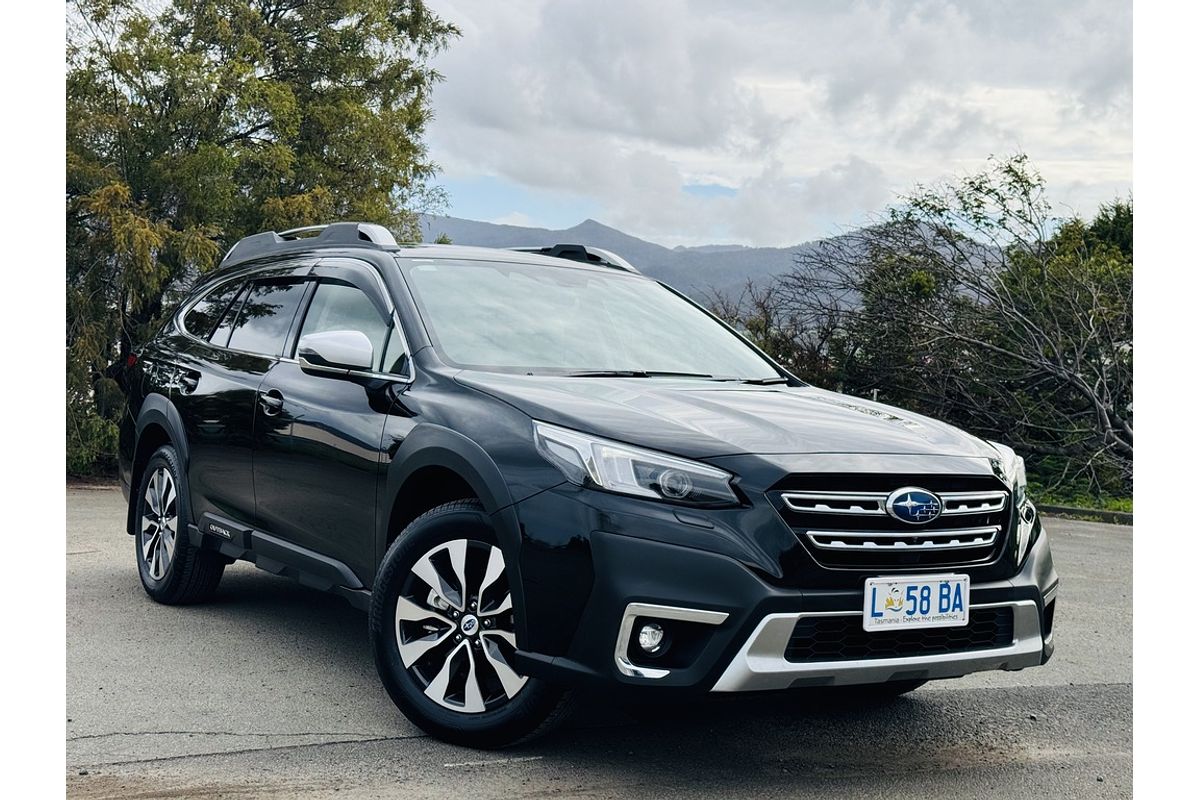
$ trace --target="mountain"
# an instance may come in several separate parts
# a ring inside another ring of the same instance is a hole
[[[612,251],[630,262],[645,274],[698,298],[713,290],[739,291],[749,279],[759,282],[791,271],[795,253],[816,246],[813,242],[782,248],[757,248],[738,245],[714,245],[668,248],[635,237],[591,219],[570,228],[558,230],[489,223],[446,216],[423,215],[422,225],[425,241],[433,241],[443,233],[455,244],[495,247],[542,246],[563,243],[591,245]]]
[[[732,244],[715,244],[711,245],[690,246],[678,245],[673,249],[678,252],[715,252],[740,251],[750,249],[748,245]]]

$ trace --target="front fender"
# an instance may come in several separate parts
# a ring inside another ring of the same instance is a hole
[[[439,467],[454,471],[469,485],[491,518],[502,550],[510,570],[518,640],[524,640],[524,595],[519,565],[520,533],[516,515],[512,509],[514,499],[499,467],[486,451],[471,439],[448,428],[428,422],[417,426],[406,436],[394,453],[386,474],[378,524],[377,563],[382,561],[388,542],[391,509],[407,480],[424,467]]]
[[[386,476],[385,497],[394,500],[405,482],[414,474],[423,468],[433,466],[446,468],[455,472],[469,484],[490,515],[514,502],[497,465],[480,446],[467,437],[443,426],[427,423],[416,426],[395,451]],[[384,507],[390,509],[388,502]]]

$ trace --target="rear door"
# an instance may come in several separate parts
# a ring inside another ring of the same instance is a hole
[[[382,464],[383,430],[392,401],[391,381],[366,377],[347,377],[304,371],[294,357],[281,358],[266,375],[259,392],[278,405],[274,408],[262,404],[257,408],[254,466],[257,516],[263,529],[288,541],[345,564],[366,584],[374,571],[377,486]],[[395,334],[390,304],[372,267],[355,259],[322,259],[313,272],[314,284],[288,355],[305,334],[342,330],[361,331],[372,342],[374,355],[373,372],[385,373],[403,362],[402,336]]]
[[[224,345],[246,290],[246,272],[217,283],[182,311],[167,346],[158,352],[169,355],[169,359],[155,358],[145,366],[154,390],[168,395],[181,417],[189,446],[188,481],[194,518],[208,512],[246,521],[253,517],[253,500],[251,458],[253,407],[257,386],[270,362],[250,354],[230,352]]]
[[[237,293],[219,316],[212,313],[211,330],[205,335],[205,315],[192,312],[183,317],[187,340],[184,350],[190,359],[181,375],[173,399],[182,416],[190,447],[188,474],[195,519],[209,512],[245,524],[254,519],[255,504],[252,465],[253,428],[260,383],[283,351],[306,287],[301,276],[311,269],[311,261],[306,265],[287,263],[237,279]]]
[[[228,316],[231,325],[245,291],[245,277],[240,277],[203,300],[181,318],[185,333],[176,349],[180,359],[180,371],[176,377],[172,399],[181,416],[189,446],[188,483],[194,522],[207,513],[244,521],[253,518],[253,498],[251,482],[251,430],[255,391],[270,362],[245,354],[234,353],[212,342],[213,330]]]
[[[146,377],[145,391],[167,396],[180,413],[190,456],[187,466],[193,516],[215,511],[227,515],[245,515],[253,512],[253,496],[244,490],[251,477],[249,427],[253,410],[253,391],[266,366],[247,365],[235,375],[230,374],[229,354],[209,341],[214,328],[236,302],[245,282],[244,276],[228,279],[208,289],[183,310],[162,346],[144,349],[141,364]],[[255,385],[246,390],[247,380]]]

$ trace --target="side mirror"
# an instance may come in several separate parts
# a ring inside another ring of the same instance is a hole
[[[297,352],[301,367],[309,371],[344,373],[350,371],[372,371],[374,361],[373,347],[367,336],[359,330],[339,330],[303,335],[299,342]]]

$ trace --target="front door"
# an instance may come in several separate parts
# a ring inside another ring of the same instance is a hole
[[[377,490],[383,463],[381,448],[385,423],[392,401],[390,381],[305,371],[297,359],[285,357],[266,374],[259,391],[273,405],[259,404],[255,426],[254,475],[259,526],[269,533],[346,565],[367,585],[374,570]],[[338,265],[322,261],[313,274],[317,281],[295,339],[297,343],[307,334],[345,330],[361,331],[371,341],[374,355],[373,372],[386,372],[395,346],[390,310],[361,261]]]

